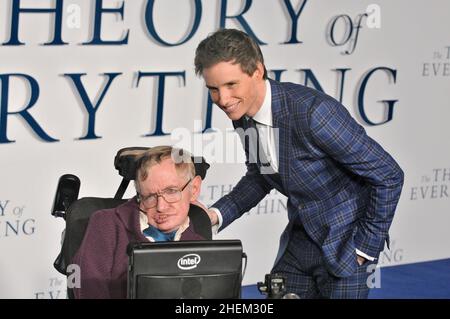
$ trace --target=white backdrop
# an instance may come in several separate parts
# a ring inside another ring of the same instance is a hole
[[[342,102],[375,140],[393,155],[405,172],[405,184],[391,231],[391,250],[381,254],[380,265],[385,266],[450,257],[450,209],[449,85],[450,73],[450,3],[446,1],[379,1],[227,0],[166,0],[154,1],[152,20],[156,34],[164,41],[177,44],[191,35],[183,44],[166,46],[155,38],[145,13],[150,0],[106,0],[97,2],[77,0],[19,0],[22,8],[54,8],[56,4],[62,4],[60,24],[55,13],[19,13],[12,0],[0,0],[0,270],[0,298],[65,298],[65,278],[54,270],[52,264],[60,248],[60,235],[65,223],[51,216],[50,212],[58,178],[65,173],[76,174],[82,181],[80,196],[112,197],[121,180],[113,166],[114,154],[122,147],[180,143],[199,155],[203,153],[211,165],[203,185],[202,201],[210,205],[233,186],[244,172],[241,149],[238,144],[238,164],[223,159],[234,154],[232,145],[228,145],[223,155],[211,140],[232,144],[231,122],[214,105],[210,120],[215,133],[198,133],[207,121],[207,93],[201,78],[195,77],[193,63],[195,48],[200,41],[223,23],[252,33],[265,44],[262,48],[268,70],[281,70],[281,80],[314,85]],[[243,284],[256,284],[269,272],[276,254],[279,236],[287,221],[284,197],[274,192],[254,209],[223,231],[217,238],[240,238],[250,260]],[[140,72],[175,73],[180,75],[166,75],[164,95],[156,77],[139,76]],[[153,132],[179,133],[182,128],[190,132],[190,139],[181,141],[175,136],[155,136]],[[123,7],[123,14],[99,13],[100,6],[117,10]],[[157,124],[158,97],[163,114],[161,123]],[[392,117],[388,117],[388,104],[393,105]],[[103,19],[95,31],[95,17]],[[245,9],[249,9],[239,18],[220,18],[239,15]],[[368,13],[359,23],[358,15]],[[99,106],[94,111],[89,103]],[[134,195],[130,188],[126,196]],[[78,76],[81,82],[75,85]]]

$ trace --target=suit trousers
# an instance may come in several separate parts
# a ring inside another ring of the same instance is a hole
[[[367,272],[369,266],[374,263],[367,261],[361,266],[358,265],[355,273],[347,277],[340,278],[333,275],[327,270],[326,265],[321,249],[308,235],[303,226],[295,224],[292,228],[288,245],[282,257],[270,273],[282,275],[286,278],[286,293],[295,293],[302,299],[317,299],[321,298],[330,299],[364,299],[368,297],[369,289],[367,282],[370,272]],[[357,256],[355,250],[355,264]]]

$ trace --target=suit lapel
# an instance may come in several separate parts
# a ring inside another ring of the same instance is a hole
[[[278,153],[279,172],[285,192],[287,193],[288,188],[287,182],[287,178],[289,171],[289,167],[290,161],[288,152],[289,148],[292,144],[290,140],[290,121],[288,108],[285,102],[285,95],[280,85],[276,81],[269,80],[270,82],[272,94],[272,109],[273,125],[276,130],[278,127],[278,144],[276,140],[277,155]],[[277,134],[274,135],[277,139]]]

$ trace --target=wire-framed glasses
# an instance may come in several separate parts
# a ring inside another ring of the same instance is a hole
[[[167,203],[174,203],[180,201],[182,197],[182,193],[187,186],[193,179],[189,179],[189,180],[181,189],[175,188],[168,188],[161,191],[157,193],[153,193],[143,197],[142,194],[138,194],[139,203],[141,203],[147,209],[156,207],[158,201],[158,197],[162,197]]]

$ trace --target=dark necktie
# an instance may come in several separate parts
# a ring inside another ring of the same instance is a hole
[[[149,225],[149,227],[143,230],[143,234],[147,236],[152,237],[156,242],[165,241],[173,241],[176,233],[176,231],[165,233],[161,231],[155,227],[151,225]]]
[[[270,163],[267,159],[267,157],[264,149],[261,142],[258,129],[257,130],[256,121],[251,117],[247,118],[247,128],[250,129],[254,130],[255,138],[256,142],[254,146],[256,146],[257,147],[252,147],[252,142],[250,142],[249,148],[250,156],[248,157],[256,159],[256,163],[257,163],[259,167],[263,167],[266,169],[272,168],[271,167]],[[253,132],[250,132],[249,136],[253,136]],[[272,169],[270,169],[271,173],[274,173]]]

